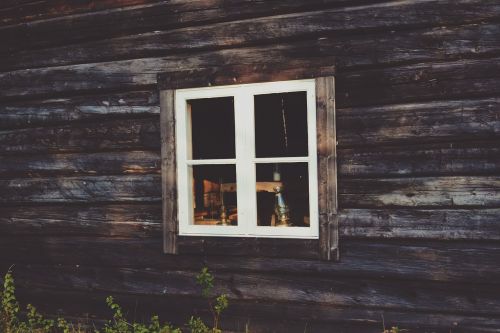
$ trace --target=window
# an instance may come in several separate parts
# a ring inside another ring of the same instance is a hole
[[[175,94],[179,235],[218,236],[248,236],[302,238],[319,238],[318,224],[315,81],[311,80],[292,81],[176,90]]]
[[[165,253],[213,253],[235,250],[231,254],[262,254],[276,256],[288,256],[294,253],[310,255],[316,246],[318,257],[328,260],[338,258],[338,237],[336,175],[334,93],[334,80],[332,76],[312,79],[255,83],[255,76],[239,81],[244,84],[191,88],[194,82],[168,77],[162,81],[160,77],[161,94],[162,173],[164,240]],[[220,77],[222,82],[238,82],[237,78]],[[282,78],[289,74],[280,72],[278,76]]]

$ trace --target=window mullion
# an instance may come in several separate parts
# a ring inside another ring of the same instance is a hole
[[[237,194],[238,208],[238,226],[241,232],[247,234],[251,232],[255,213],[254,183],[255,172],[253,172],[254,167],[252,162],[253,142],[253,115],[251,111],[253,110],[253,101],[252,97],[245,89],[241,89],[235,96],[236,145]]]

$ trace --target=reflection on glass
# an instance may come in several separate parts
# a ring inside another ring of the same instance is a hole
[[[193,206],[194,210],[193,214],[194,220],[194,224],[199,225],[237,225],[236,180],[235,165],[196,165],[191,167],[193,178]]]
[[[309,227],[309,201],[308,178],[308,168],[307,163],[260,163],[256,165],[256,169],[257,215],[257,226],[290,227]]]
[[[256,158],[267,157],[277,157],[308,156],[307,121],[307,97],[306,92],[292,92],[290,93],[254,95],[255,109],[255,134]]]
[[[210,98],[191,100],[187,101],[190,109],[191,118],[192,154],[192,159],[210,159],[235,158],[235,127],[234,104],[233,97],[226,97],[222,98]]]

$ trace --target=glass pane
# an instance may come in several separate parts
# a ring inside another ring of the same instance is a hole
[[[190,100],[188,102],[191,112],[192,156],[187,158],[196,159],[212,159],[235,158],[235,129],[234,106],[234,101],[233,97],[226,97],[222,98],[210,98]]]
[[[309,227],[310,222],[309,215],[308,165],[308,163],[263,163],[256,165],[256,178],[257,182],[256,186],[257,196],[257,225],[262,226],[291,227]]]
[[[255,133],[256,157],[277,157],[308,156],[307,117],[307,97],[306,92],[292,92],[290,93],[272,94],[258,95],[254,96],[255,108]]]
[[[237,205],[236,182],[236,176],[235,165],[196,165],[189,168],[193,178],[193,194],[192,199],[194,224],[199,225],[237,225]]]

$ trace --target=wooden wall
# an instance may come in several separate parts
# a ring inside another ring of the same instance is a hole
[[[134,317],[155,311],[170,322],[185,322],[194,307],[205,314],[193,277],[205,265],[216,272],[217,291],[229,293],[231,305],[223,321],[226,329],[241,332],[247,324],[253,332],[381,332],[383,318],[386,326],[397,325],[413,332],[500,332],[500,3],[496,0],[425,0],[405,1],[359,0],[188,0],[160,1],[146,0],[64,1],[3,0],[0,9],[0,272],[13,264],[21,298],[41,307],[45,312],[78,318],[110,316],[104,306],[105,295],[115,295]],[[334,57],[337,65],[337,117],[341,262],[320,262],[309,253],[294,253],[288,258],[273,257],[273,248],[251,257],[242,257],[237,249],[220,249],[220,255],[162,255],[161,223],[159,104],[156,82],[159,71],[194,77],[206,74],[216,64],[275,66],[285,62],[317,62]]]

